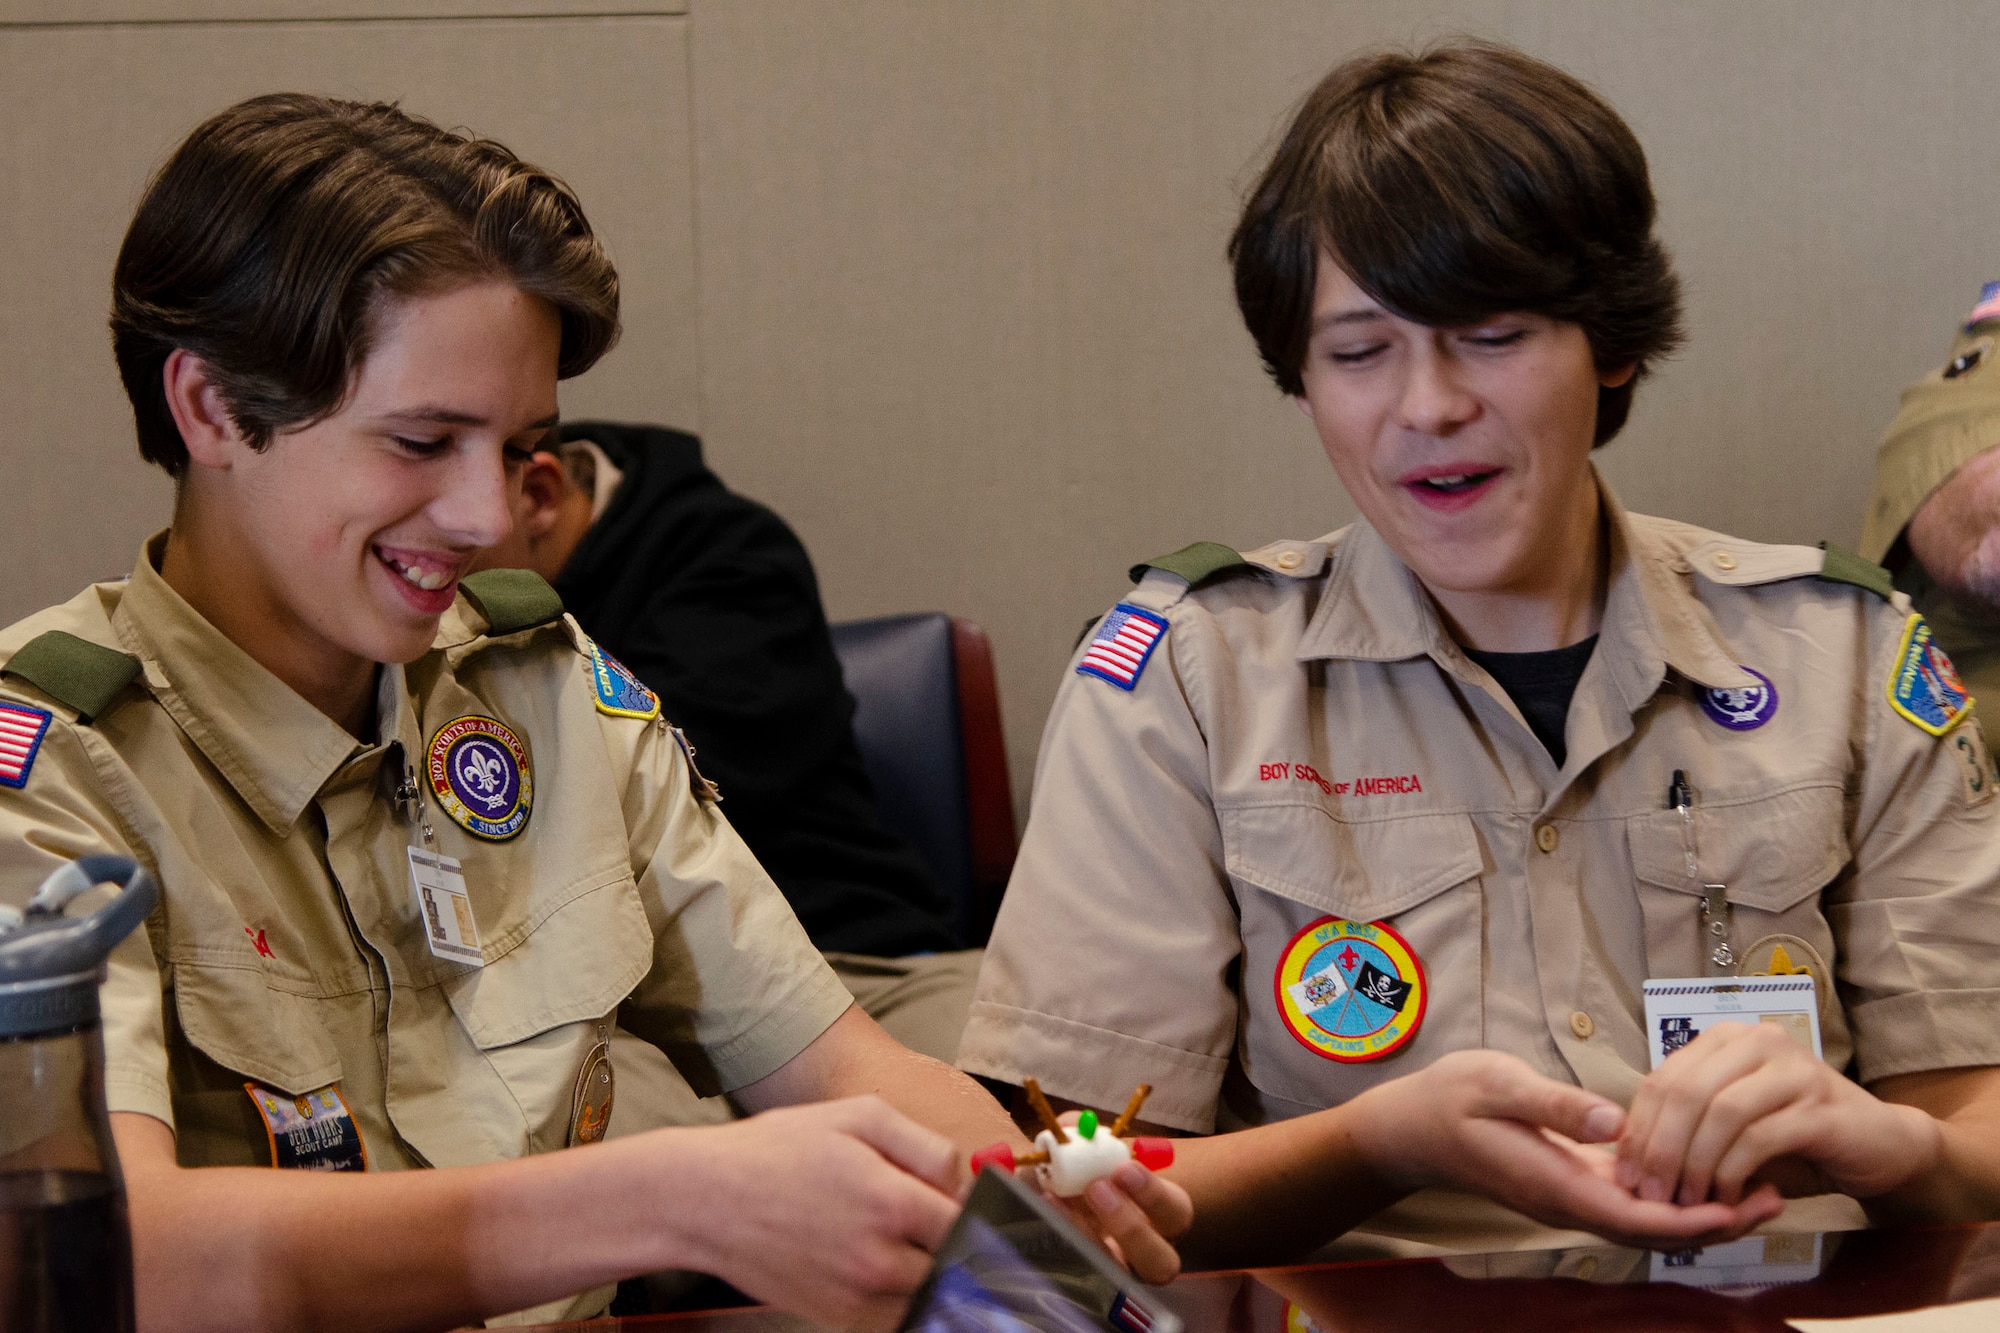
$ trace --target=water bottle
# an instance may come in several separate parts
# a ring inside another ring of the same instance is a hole
[[[158,895],[152,878],[129,858],[96,854],[64,866],[44,881],[24,911],[0,905],[0,1333],[129,1333],[134,1327],[131,1251],[124,1192],[111,1137],[104,1091],[104,1057],[97,995],[108,953],[149,913]],[[120,885],[119,894],[94,912],[71,919],[63,914],[70,902],[100,883]]]

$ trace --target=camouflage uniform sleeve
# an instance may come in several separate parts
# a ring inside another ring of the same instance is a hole
[[[157,875],[150,857],[127,838],[103,787],[118,771],[117,760],[100,741],[46,702],[5,692],[0,702],[51,714],[51,721],[18,787],[0,784],[0,900],[22,907],[44,878],[63,864],[85,854],[106,853],[133,856]],[[161,976],[147,930],[134,931],[112,953],[100,995],[106,1063],[106,1093],[110,1110],[148,1114],[172,1127],[174,1121],[168,1083]],[[86,897],[72,906],[71,913],[86,909],[97,900]]]
[[[1076,670],[1087,642],[1072,661],[1045,729],[1025,838],[990,941],[958,1062],[967,1071],[1017,1084],[1032,1075],[1052,1094],[1093,1106],[1119,1107],[1139,1081],[1155,1085],[1146,1118],[1187,1131],[1210,1132],[1237,1024],[1238,1004],[1230,977],[1241,949],[1217,818],[1211,802],[1207,745],[1190,696],[1200,665],[1189,628],[1171,605],[1183,584],[1156,572],[1127,601],[1168,614],[1170,627],[1130,690]]]
[[[1912,629],[1922,623],[1899,596],[1892,604],[1868,599],[1870,660],[1864,680],[1865,756],[1850,807],[1853,874],[1828,898],[1828,916],[1838,942],[1837,981],[1855,1034],[1857,1074],[1864,1083],[1902,1073],[2000,1064],[2000,801],[1993,800],[1997,776],[1976,718],[1966,715],[1936,735],[1900,711],[1892,701]]]
[[[852,998],[813,946],[783,896],[696,778],[684,744],[664,722],[605,716],[599,719],[612,752],[631,763],[623,800],[631,862],[654,938],[654,963],[620,1011],[621,1025],[663,1049],[695,1090],[703,1096],[732,1091],[775,1071],[816,1039],[852,1004]]]

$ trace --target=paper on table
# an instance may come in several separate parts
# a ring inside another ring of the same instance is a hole
[[[2000,1326],[2000,1297],[1884,1315],[1835,1318],[1794,1318],[1786,1321],[1791,1327],[1803,1333],[1989,1333]]]

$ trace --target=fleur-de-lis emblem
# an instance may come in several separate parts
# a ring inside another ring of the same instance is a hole
[[[465,748],[459,764],[461,781],[478,790],[474,794],[492,809],[503,804],[503,793],[506,782],[506,769],[502,760],[482,746],[474,745]]]

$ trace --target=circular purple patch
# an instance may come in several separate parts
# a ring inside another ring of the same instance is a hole
[[[495,718],[473,715],[452,720],[433,737],[428,758],[430,783],[439,803],[455,822],[480,837],[500,842],[517,834],[527,820],[532,797],[532,780],[528,773],[526,752],[513,732]]]
[[[1743,670],[1755,677],[1762,684],[1742,688],[1706,689],[1700,699],[1702,709],[1713,721],[1730,729],[1740,731],[1754,729],[1763,725],[1774,715],[1778,705],[1778,692],[1770,679],[1754,669],[1743,666]]]

